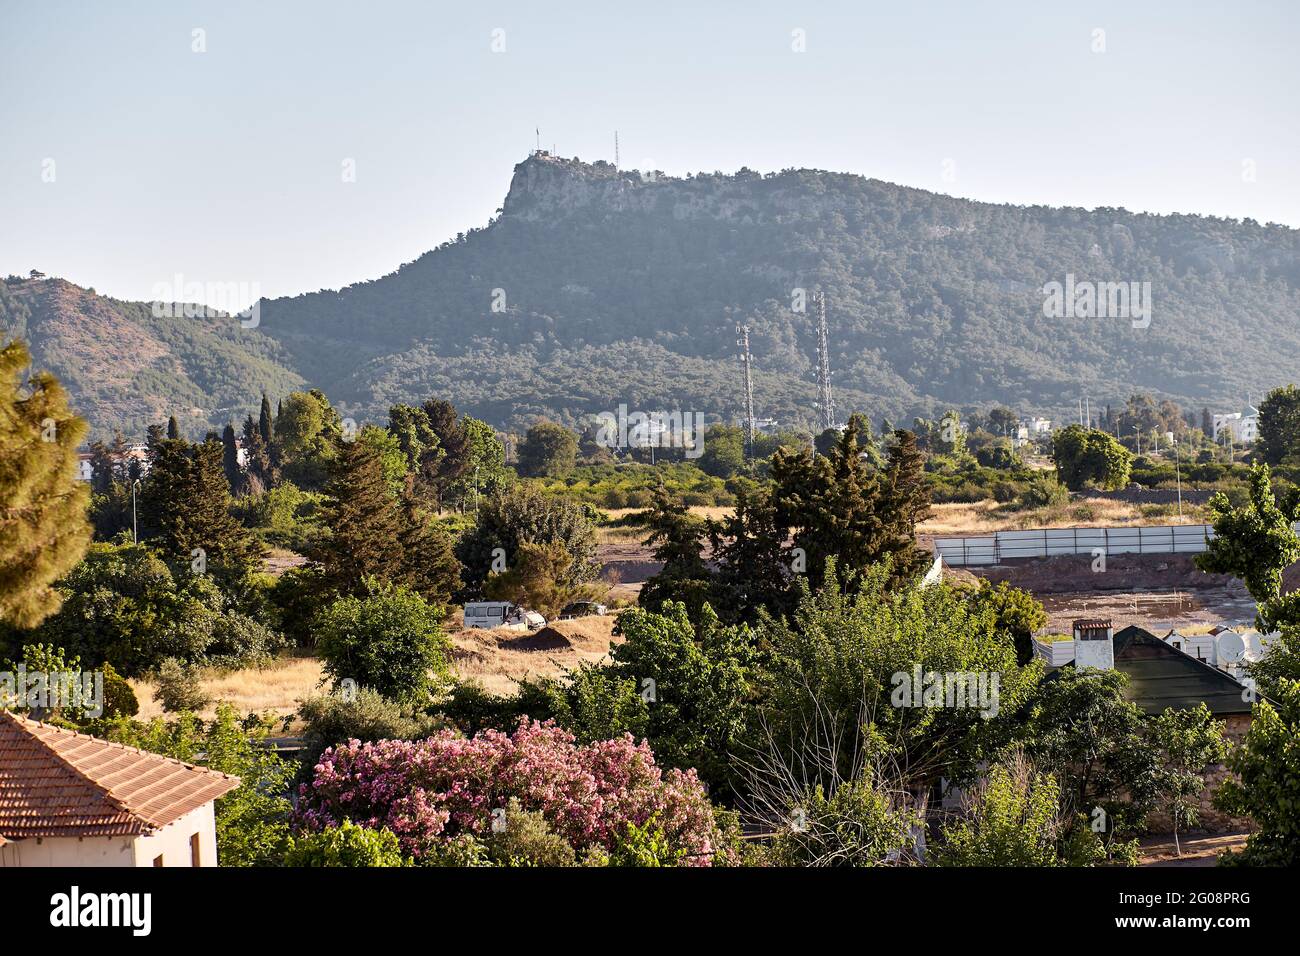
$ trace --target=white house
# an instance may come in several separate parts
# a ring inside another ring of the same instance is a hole
[[[1242,411],[1229,414],[1215,414],[1212,421],[1214,442],[1222,440],[1221,435],[1225,432],[1229,435],[1232,442],[1239,444],[1253,444],[1258,436],[1258,409],[1248,405]]]
[[[193,867],[218,865],[213,801],[240,785],[238,778],[23,717],[9,711],[0,711],[0,867]]]

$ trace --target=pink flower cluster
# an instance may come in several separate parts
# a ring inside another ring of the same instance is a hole
[[[421,741],[390,740],[363,744],[356,740],[326,751],[316,766],[314,779],[300,788],[299,824],[315,830],[338,824],[345,818],[366,827],[386,826],[398,836],[404,851],[418,858],[434,843],[466,832],[481,837],[490,833],[493,811],[515,796],[525,810],[540,811],[553,830],[581,852],[594,844],[609,851],[631,822],[642,826],[652,815],[673,847],[685,849],[684,864],[709,865],[718,843],[718,830],[705,791],[693,770],[661,772],[647,743],[636,744],[630,735],[579,747],[571,734],[550,722],[538,723],[524,719],[512,735],[489,730],[467,739],[447,730]]]

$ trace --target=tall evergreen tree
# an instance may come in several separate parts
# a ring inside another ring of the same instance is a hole
[[[247,469],[245,473],[245,485],[248,493],[257,494],[273,486],[275,479],[269,451],[262,437],[261,431],[250,414],[243,424],[243,439],[247,455]]]
[[[712,583],[709,569],[703,557],[706,528],[703,522],[693,516],[682,502],[672,498],[662,484],[655,489],[652,507],[643,515],[649,533],[643,543],[654,547],[653,557],[664,565],[662,569],[644,584],[639,599],[640,606],[656,613],[660,612],[667,601],[677,601],[685,604],[692,620],[698,620],[703,605],[709,600]]]
[[[178,440],[182,438],[177,420],[174,415],[169,416],[167,427],[167,438],[171,440]]]
[[[87,424],[69,410],[66,391],[51,373],[32,375],[27,390],[22,387],[23,372],[31,363],[25,344],[15,341],[0,349],[0,620],[21,627],[34,627],[59,608],[60,599],[52,584],[81,561],[93,533],[86,516],[90,488],[77,479],[78,465],[77,448],[87,431]]]
[[[931,493],[924,471],[924,457],[917,447],[916,436],[906,430],[897,430],[890,448],[882,485],[881,511],[884,519],[885,536],[882,552],[893,557],[895,573],[906,577],[920,570],[929,558],[928,553],[916,546],[916,527],[931,516]]]
[[[439,454],[426,453],[421,462],[421,477],[434,489],[440,501],[450,486],[463,475],[469,466],[469,439],[459,422],[454,404],[440,399],[429,399],[422,406],[431,429],[438,439]]]
[[[223,455],[223,469],[232,494],[242,490],[243,483],[243,474],[239,464],[238,447],[235,432],[232,424],[228,423],[225,427],[222,435]]]
[[[778,616],[791,610],[794,597],[791,586],[795,570],[785,544],[787,529],[780,524],[777,508],[770,493],[765,490],[749,491],[742,487],[737,490],[735,508],[730,516],[709,523],[709,535],[716,567],[712,604],[721,619],[726,623],[756,622],[760,608]]]
[[[385,477],[381,455],[377,447],[367,442],[338,440],[335,455],[329,466],[330,476],[325,488],[328,501],[325,507],[325,525],[333,530],[330,539],[322,545],[314,556],[322,566],[326,583],[340,594],[362,595],[366,592],[362,579],[367,576],[396,584],[404,582],[408,571],[401,541],[405,523],[403,513]]]
[[[454,542],[448,531],[421,508],[413,490],[413,475],[408,474],[406,487],[402,499],[402,526],[399,537],[403,558],[403,582],[431,604],[448,607],[454,594],[461,586],[461,566],[454,553]]]
[[[193,446],[179,439],[169,439],[160,444],[151,470],[145,483],[143,508],[147,517],[147,526],[165,555],[171,560],[212,575],[221,583],[232,586],[244,580],[259,564],[262,552],[254,536],[231,515],[231,496],[223,465],[222,442],[213,440]]]

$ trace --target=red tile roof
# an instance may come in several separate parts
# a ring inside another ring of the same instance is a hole
[[[238,778],[126,746],[28,719],[10,712],[0,712],[0,842],[33,837],[113,836],[149,833],[239,786]]]

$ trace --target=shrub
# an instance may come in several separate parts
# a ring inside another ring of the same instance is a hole
[[[683,864],[709,866],[722,837],[702,785],[692,771],[660,771],[647,744],[636,745],[630,735],[579,747],[572,735],[551,724],[522,720],[512,736],[488,729],[467,740],[447,730],[419,742],[393,741],[338,746],[323,754],[311,782],[299,788],[298,820],[306,827],[323,830],[347,817],[367,827],[386,826],[397,835],[404,851],[419,860],[438,859],[448,841],[465,834],[480,840],[490,839],[493,810],[506,809],[509,798],[515,796],[521,809],[540,813],[549,827],[582,857],[589,851],[611,851],[630,823],[641,825],[654,816],[671,847],[684,850]]]
[[[344,820],[339,826],[291,838],[283,865],[290,867],[404,867],[413,865],[410,859],[402,855],[396,836],[388,829],[369,829]]]
[[[1023,509],[1028,509],[1060,506],[1069,501],[1069,493],[1067,488],[1054,478],[1040,476],[1033,479],[1026,484],[1021,493],[1018,502],[1018,506]]]
[[[448,671],[446,639],[441,629],[442,611],[409,589],[368,578],[363,582],[367,592],[364,597],[342,596],[324,609],[316,619],[317,646],[326,674],[336,682],[349,678],[394,700],[414,701],[427,699],[435,678],[445,677]]]
[[[435,725],[431,719],[414,713],[397,702],[386,698],[371,688],[360,688],[351,700],[338,693],[310,698],[300,705],[299,716],[304,722],[304,750],[301,757],[305,769],[310,772],[327,748],[352,740],[365,742],[389,739],[413,739],[433,733]]]
[[[561,836],[553,832],[542,813],[523,809],[517,797],[511,797],[504,810],[498,810],[493,821],[491,836],[485,841],[489,857],[498,865],[511,866],[573,866],[576,862],[576,855],[573,847]]]
[[[139,708],[138,700],[131,686],[111,665],[106,663],[103,667],[103,697],[104,711],[102,716],[106,718],[133,717],[138,714]]]
[[[1058,785],[1051,775],[1036,772],[1022,757],[1005,766],[993,766],[986,780],[968,799],[964,818],[952,825],[944,827],[942,841],[934,856],[939,866],[1020,866],[1049,867],[1058,865],[1057,844],[1060,828],[1058,816],[1060,793]]]
[[[203,709],[209,703],[210,699],[203,689],[199,678],[195,670],[176,658],[168,658],[161,663],[156,675],[157,687],[153,696],[154,700],[160,702],[164,710],[170,712],[196,712]]]

